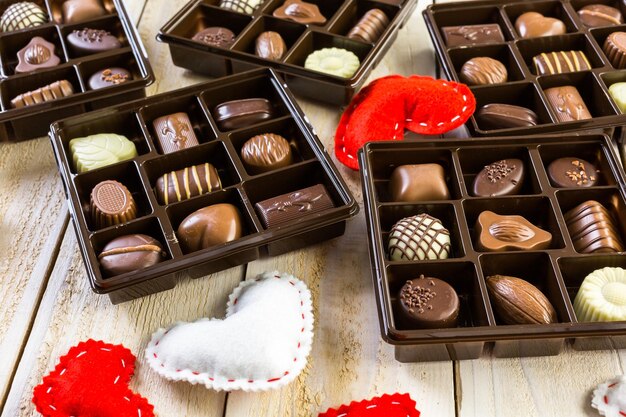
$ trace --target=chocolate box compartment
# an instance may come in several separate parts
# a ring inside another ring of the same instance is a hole
[[[129,43],[125,33],[123,25],[118,16],[114,15],[110,15],[87,23],[78,23],[61,27],[60,32],[66,46],[68,58],[73,59],[85,56],[96,55],[94,54],[88,54],[75,51],[73,47],[66,38],[75,31],[80,31],[86,28],[98,30],[103,30],[108,32],[112,35],[117,38],[123,48],[129,47]]]
[[[218,10],[213,1],[192,0],[177,13],[160,29],[157,40],[168,44],[174,64],[198,73],[214,76],[223,76],[269,65],[283,76],[290,89],[297,94],[323,102],[337,104],[347,104],[358,89],[362,87],[371,71],[379,62],[397,36],[397,31],[406,21],[417,4],[417,0],[401,0],[394,2],[371,0],[313,0],[328,20],[324,25],[302,25],[286,19],[277,18],[272,15],[273,11],[284,4],[284,0],[267,0],[251,15],[232,13],[242,19],[250,19],[247,27],[234,32],[238,35],[233,46],[227,50],[191,41],[191,37],[205,25],[202,11],[212,8]],[[314,51],[325,47],[336,47],[345,48],[355,53],[360,59],[360,67],[352,77],[344,78],[307,69],[303,66],[307,56]],[[365,12],[372,7],[379,7],[392,19],[378,40],[371,44],[346,38],[351,23],[358,21],[356,14]],[[275,30],[284,37],[289,50],[281,60],[262,59],[254,54],[255,39],[262,30]],[[233,20],[229,19],[219,26],[229,25]]]
[[[471,13],[462,14],[454,10],[437,10],[432,13],[432,18],[438,27],[437,34],[439,40],[438,44],[445,46],[442,28],[447,27],[486,24],[498,24],[505,40],[510,40],[514,38],[513,31],[513,27],[508,20],[504,18],[499,8],[491,5],[472,7]]]
[[[43,25],[27,31],[10,32],[4,36],[0,36],[0,59],[2,62],[2,75],[6,77],[16,75],[15,70],[18,64],[18,60],[17,55],[20,50],[28,45],[32,38],[36,37],[40,37],[53,44],[55,48],[53,52],[60,60],[60,64],[68,62],[68,57],[61,41],[58,29],[54,26]]]
[[[196,278],[255,260],[261,256],[272,256],[335,237],[344,233],[346,221],[358,213],[358,205],[291,94],[273,70],[265,68],[248,72],[123,104],[56,122],[51,127],[50,137],[68,199],[68,206],[86,268],[88,280],[95,292],[108,295],[113,303],[119,303],[174,287],[180,278]],[[234,241],[203,250],[186,253],[178,242],[177,228],[186,216],[198,209],[221,202],[233,203],[240,209],[246,235]],[[123,232],[152,234],[166,244],[171,258],[148,269],[126,274],[118,279],[102,277],[97,257],[103,245]],[[99,181],[110,177],[118,180],[137,193],[143,216],[119,226],[93,231],[83,211],[91,188]],[[294,137],[300,159],[291,165],[263,175],[251,176],[244,169],[235,145],[246,135],[265,128],[275,129]],[[318,183],[323,183],[336,207],[269,229],[264,228],[254,208],[256,202]],[[75,172],[69,148],[70,139],[99,133],[121,133],[136,143],[139,155],[132,160],[121,162],[81,174]],[[168,172],[209,161],[218,169],[225,189],[167,205],[159,204],[153,189],[158,177]],[[195,147],[163,155],[157,149],[150,126],[153,118],[176,111],[188,111],[198,133],[209,134],[208,140]],[[271,99],[277,111],[277,118],[246,128],[223,132],[218,130],[211,112],[215,105],[227,100],[260,97]],[[125,184],[130,177],[132,184]]]

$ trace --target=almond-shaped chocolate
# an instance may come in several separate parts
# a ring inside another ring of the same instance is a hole
[[[514,277],[499,275],[486,277],[486,283],[491,299],[491,303],[499,319],[506,324],[514,325],[517,324],[547,324],[554,323],[558,321],[557,315],[555,309],[547,298],[537,287],[522,279]]]
[[[525,170],[523,162],[519,159],[505,159],[490,164],[484,167],[474,180],[472,191],[472,195],[479,197],[492,197],[518,194],[522,188],[525,175]]]
[[[299,0],[286,0],[282,6],[274,10],[273,15],[275,17],[291,20],[299,23],[306,24],[325,25],[327,19],[320,11],[317,5]]]
[[[157,264],[164,260],[167,255],[159,241],[150,236],[142,234],[134,234],[120,236],[107,243],[98,257],[103,272],[105,276],[114,276],[143,269]]]
[[[292,153],[290,144],[285,138],[277,134],[268,133],[255,136],[246,141],[241,150],[241,154],[242,160],[247,170],[252,174],[259,174],[267,172],[290,165],[292,162]]]
[[[222,103],[215,107],[213,114],[218,125],[221,130],[231,130],[245,127],[259,123],[272,118],[273,116],[273,108],[271,104],[267,99],[259,98],[252,98],[248,99],[234,100]]]
[[[187,253],[196,251],[219,245],[239,239],[242,235],[242,222],[240,212],[233,204],[221,203],[202,208],[192,213],[182,221],[177,230],[177,236],[184,252]]]
[[[494,252],[499,252],[519,250],[541,250],[549,248],[552,241],[552,234],[534,225],[522,216],[516,215],[499,215],[490,211],[483,211],[477,219],[475,227],[477,235],[476,246],[479,251]]]
[[[287,49],[287,47],[282,37],[279,33],[272,31],[264,31],[257,37],[255,45],[255,54],[262,58],[272,60],[280,60],[284,55]]]

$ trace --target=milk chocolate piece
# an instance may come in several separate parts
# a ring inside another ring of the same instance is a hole
[[[523,161],[519,159],[506,159],[495,162],[484,167],[474,180],[472,191],[472,196],[483,197],[492,197],[518,194],[522,188],[525,175],[525,170]]]
[[[479,251],[498,252],[520,250],[541,250],[549,248],[552,241],[552,234],[532,224],[522,216],[514,215],[499,215],[490,211],[483,211],[478,218],[475,227],[478,237],[476,242],[476,246]]]
[[[559,87],[555,87],[544,90],[550,105],[556,114],[559,122],[564,122],[584,120],[592,118],[592,117],[584,101],[575,86],[563,86]]]
[[[287,47],[282,37],[279,33],[272,31],[267,31],[261,33],[257,38],[255,44],[255,54],[262,58],[272,60],[280,60],[284,55],[287,50]]]
[[[9,5],[0,18],[0,30],[3,32],[7,32],[40,26],[48,22],[48,16],[45,10],[35,3],[31,2],[18,2]]]
[[[115,67],[107,68],[97,72],[92,75],[89,80],[89,87],[94,90],[102,88],[110,87],[124,83],[133,78],[132,77],[129,71],[123,68]]]
[[[20,108],[38,104],[66,97],[75,93],[72,84],[66,80],[60,80],[38,89],[21,94],[11,100],[11,106],[14,108]]]
[[[427,214],[420,214],[415,216],[404,218],[397,222],[392,228],[390,233],[388,245],[389,257],[391,261],[439,260],[448,258],[451,252],[451,247],[450,232],[445,228],[440,220]]]
[[[153,122],[153,126],[156,133],[161,151],[165,154],[175,152],[184,149],[199,145],[199,143],[190,120],[187,114],[183,112],[180,112],[156,118]]]
[[[522,38],[529,38],[549,36],[560,35],[565,34],[567,31],[565,24],[559,19],[548,17],[536,12],[526,12],[518,17],[515,23],[515,27],[517,31]]]
[[[548,324],[557,322],[558,318],[554,308],[546,296],[536,287],[530,283],[520,278],[501,275],[495,275],[486,277],[486,282],[492,305],[499,320],[506,324],[514,325],[517,324]]]
[[[55,49],[55,45],[40,37],[33,37],[28,44],[17,53],[18,64],[15,69],[15,73],[24,73],[43,68],[50,68],[59,65],[61,59],[54,53]]]
[[[317,5],[299,0],[286,0],[282,6],[274,10],[273,15],[274,17],[286,19],[294,21],[298,23],[320,25],[324,25],[327,21],[326,17],[322,15]]]
[[[454,288],[444,281],[439,279],[420,275],[419,279],[408,280],[401,289],[398,296],[401,314],[406,321],[417,328],[422,329],[451,328],[457,326],[460,305],[459,298]]]
[[[221,179],[215,167],[209,163],[204,163],[168,173],[158,178],[155,187],[155,192],[159,203],[166,205],[176,202],[183,201],[196,196],[222,189]]]
[[[293,159],[291,147],[288,141],[283,137],[277,134],[269,133],[255,136],[245,142],[241,150],[241,154],[242,160],[247,170],[252,174],[258,174],[267,172],[290,165]]]
[[[620,25],[624,22],[622,14],[619,9],[603,4],[590,4],[578,10],[579,17],[585,26],[590,27],[596,27]]]
[[[582,253],[609,253],[624,252],[624,247],[620,233],[609,211],[600,203],[594,200],[589,200],[584,202],[567,212],[564,216],[573,245],[577,252]]]
[[[450,26],[442,28],[443,37],[448,47],[483,44],[491,44],[505,42],[505,39],[501,30],[498,24],[494,23],[492,24],[466,25],[462,26]]]
[[[538,122],[538,117],[535,112],[525,107],[501,103],[493,103],[482,106],[476,113],[475,117],[481,129],[486,130],[516,128],[536,126]]]
[[[205,29],[204,29],[197,33],[192,37],[192,40],[206,44],[212,46],[226,49],[233,45],[235,39],[235,35],[230,29],[223,27],[210,27]]]
[[[244,99],[225,102],[217,106],[214,110],[214,116],[218,125],[221,130],[231,130],[245,127],[265,121],[273,117],[273,109],[271,104],[268,100],[260,98],[253,98],[249,99]]]
[[[402,165],[395,168],[390,177],[389,190],[392,201],[399,202],[413,202],[431,200],[446,200],[450,199],[450,194],[446,182],[446,175],[443,167],[438,164],[416,164],[412,165]]]
[[[323,184],[317,184],[317,185],[259,202],[255,206],[257,212],[265,228],[271,228],[295,221],[305,216],[333,208],[334,204]]]
[[[588,60],[584,52],[580,51],[560,51],[556,52],[542,53],[533,57],[534,68],[537,75],[549,75],[588,70],[592,68],[591,64]]]
[[[487,57],[477,57],[469,60],[461,67],[460,76],[461,81],[469,85],[485,85],[503,83],[507,81],[508,77],[508,73],[506,68],[500,61]]]
[[[182,221],[177,230],[177,237],[182,248],[185,253],[197,251],[219,245],[239,239],[242,235],[242,222],[240,212],[234,205],[222,203],[209,206],[198,210],[192,213]]]
[[[249,14],[251,15],[260,5],[264,0],[220,0],[220,7],[242,13]]]
[[[554,160],[548,167],[548,176],[553,185],[557,187],[570,188],[576,188],[591,187],[596,185],[598,181],[598,171],[594,165],[589,162],[579,158],[567,157]]]
[[[99,182],[93,189],[90,196],[90,216],[95,228],[98,229],[115,225],[127,222],[136,218],[137,214],[137,209],[135,201],[130,192],[124,185],[116,181],[110,180]]]
[[[144,269],[156,265],[165,259],[167,255],[159,241],[147,235],[141,234],[133,234],[118,237],[112,240],[103,248],[102,252],[97,256],[104,275],[109,277]]]
[[[389,20],[386,14],[382,10],[374,8],[367,11],[354,27],[349,32],[347,36],[349,38],[371,43],[375,43],[380,37],[389,24]]]
[[[68,24],[72,24],[102,16],[107,13],[100,2],[100,0],[66,0],[63,4],[62,8],[63,16],[63,23]]]
[[[67,37],[68,42],[74,52],[79,55],[83,55],[92,54],[119,48],[121,47],[120,41],[108,31],[98,29],[82,28],[84,29],[72,31]]]
[[[603,51],[615,69],[626,69],[626,32],[618,31],[610,34],[606,39],[603,45]]]

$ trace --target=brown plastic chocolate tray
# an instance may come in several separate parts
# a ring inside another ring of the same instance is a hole
[[[301,24],[272,16],[272,12],[283,4],[285,0],[265,0],[252,15],[235,12],[219,7],[220,0],[194,0],[189,3],[161,28],[157,39],[168,44],[175,65],[213,76],[220,76],[265,66],[273,67],[285,80],[294,93],[321,101],[338,104],[347,104],[355,92],[361,87],[372,70],[380,61],[397,36],[397,32],[410,16],[417,4],[417,0],[311,0],[329,20],[322,26]],[[304,60],[314,50],[331,47],[343,48],[354,52],[362,63],[354,75],[348,79],[304,69]],[[345,37],[350,30],[365,13],[374,8],[378,8],[385,12],[390,22],[376,43],[367,43]],[[255,39],[262,31],[277,31],[284,39],[288,50],[281,61],[263,60],[254,54]],[[235,43],[228,49],[217,48],[190,40],[198,31],[211,26],[223,26],[232,30],[236,36]]]
[[[580,254],[574,248],[562,214],[586,200],[596,200],[608,207],[618,222],[622,239],[626,238],[626,208],[624,172],[607,136],[590,134],[572,138],[557,136],[490,138],[470,140],[443,140],[429,143],[407,142],[367,144],[359,154],[368,231],[372,272],[383,339],[394,346],[397,360],[404,362],[457,359],[476,359],[489,350],[497,357],[557,355],[571,339],[575,349],[626,348],[626,322],[578,323],[572,304],[582,280],[593,270],[608,266],[626,268],[626,257],[622,254]],[[420,274],[445,280],[456,289],[461,302],[459,324],[456,328],[438,329],[417,329],[399,319],[397,307],[398,291],[407,280],[417,278]],[[505,325],[497,318],[486,288],[485,277],[497,274],[515,276],[528,280],[546,295],[557,312],[558,323],[542,325]],[[451,233],[452,252],[448,259],[427,261],[390,261],[387,248],[390,229],[400,219],[425,212],[441,220]],[[481,252],[475,248],[474,225],[479,212],[490,210],[502,215],[520,214],[536,225],[552,233],[553,240],[549,249],[537,251]],[[396,165],[438,163],[444,167],[451,200],[408,203],[392,202],[388,192],[389,178]],[[519,195],[486,198],[472,197],[468,192],[476,175],[484,166],[506,158],[522,159],[527,175]],[[555,188],[546,174],[546,168],[554,159],[565,156],[581,158],[593,163],[600,171],[598,185],[590,188]]]
[[[626,124],[626,119],[608,93],[608,87],[617,82],[626,81],[626,71],[615,69],[602,51],[602,45],[611,32],[626,31],[626,24],[593,28],[587,28],[580,20],[576,11],[587,5],[603,3],[625,11],[619,1],[567,0],[536,0],[514,1],[488,0],[430,5],[423,13],[435,50],[446,76],[458,82],[460,68],[471,57],[486,56],[500,60],[508,69],[510,81],[502,84],[470,87],[477,100],[477,109],[489,103],[500,103],[520,105],[531,109],[538,115],[539,123],[533,127],[485,130],[473,116],[466,124],[473,136],[504,136],[526,134],[540,134],[611,128]],[[592,66],[592,70],[555,75],[538,76],[532,72],[532,57],[542,52],[581,50],[586,54]],[[544,89],[571,84],[577,88],[590,111],[592,118],[587,120],[559,123],[544,93]],[[505,42],[492,44],[448,47],[442,35],[442,27],[481,24],[498,24],[505,38]],[[521,39],[514,26],[517,16],[529,11],[533,11],[562,20],[566,25],[567,33],[563,35]]]
[[[103,0],[107,15],[71,24],[62,23],[61,10],[61,0],[38,0],[34,2],[47,11],[49,22],[37,27],[10,32],[0,33],[0,60],[2,75],[0,82],[0,141],[18,141],[45,136],[49,130],[49,125],[56,120],[112,105],[121,102],[145,97],[145,88],[154,81],[154,75],[141,41],[121,1],[117,0]],[[54,67],[16,75],[14,71],[17,63],[17,51],[24,47],[34,35],[42,37],[56,46],[55,53],[61,58],[61,63]],[[121,48],[79,57],[69,47],[66,36],[75,30],[84,28],[101,29],[109,31],[123,43]],[[11,107],[11,100],[18,95],[47,85],[61,79],[67,79],[73,86],[75,93],[67,97],[39,104],[16,109]],[[90,90],[88,84],[89,77],[96,72],[111,66],[123,67],[129,70],[133,79],[115,86],[97,90]],[[10,5],[18,1],[7,1],[0,3],[0,15]]]
[[[272,256],[342,235],[345,229],[345,220],[358,213],[358,206],[291,94],[283,86],[283,81],[270,69],[260,69],[239,74],[60,121],[52,125],[50,135],[68,199],[68,204],[91,285],[95,292],[109,295],[114,304],[172,288],[180,276],[198,277],[252,261],[263,255]],[[175,232],[182,220],[196,210],[216,203],[230,203],[239,208],[245,233],[239,240],[194,252],[184,253]],[[135,233],[147,234],[159,240],[167,252],[167,259],[149,268],[109,278],[103,276],[97,257],[104,245],[115,237]],[[294,220],[275,228],[265,229],[253,206],[258,202],[315,185],[323,183],[336,207]],[[74,169],[68,145],[70,139],[96,133],[116,133],[124,135],[135,143],[139,157],[80,174]],[[159,204],[153,189],[158,177],[169,172],[209,161],[216,167],[224,189],[168,205]],[[127,186],[137,203],[139,213],[137,219],[118,226],[98,229],[90,222],[88,205],[91,189],[103,180],[117,180]],[[292,141],[297,156],[291,165],[260,175],[248,174],[238,154],[245,139],[268,132],[277,133]],[[247,127],[226,132],[220,130],[211,113],[216,105],[226,101],[259,97],[269,99],[277,110],[272,119]],[[151,124],[156,118],[181,111],[188,113],[200,145],[163,155],[158,147]]]

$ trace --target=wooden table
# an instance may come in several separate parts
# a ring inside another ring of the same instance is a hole
[[[71,346],[89,338],[124,344],[139,357],[132,388],[148,398],[159,416],[241,417],[246,416],[314,416],[332,406],[385,393],[409,392],[425,416],[499,416],[582,416],[595,414],[588,404],[593,386],[625,371],[626,351],[612,350],[592,352],[568,351],[556,357],[511,359],[485,358],[473,361],[403,364],[395,362],[392,347],[381,341],[370,272],[364,213],[349,222],[345,236],[314,247],[224,271],[202,279],[181,281],[176,289],[113,307],[107,297],[94,294],[90,289],[66,207],[61,183],[47,138],[22,143],[0,145],[0,349],[0,401],[3,417],[38,415],[31,402],[32,390]],[[258,394],[218,393],[184,383],[170,383],[152,372],[143,358],[144,349],[153,331],[177,321],[224,315],[227,294],[241,281],[271,268],[290,272],[304,280],[312,290],[316,317],[314,345],[306,368],[297,380],[282,390]],[[167,46],[156,42],[155,33],[187,0],[126,0],[127,8],[139,28],[158,80],[148,89],[151,95],[199,82],[204,79],[172,65]],[[372,74],[372,79],[391,73],[435,75],[435,59],[420,11],[431,2],[423,0],[383,61]],[[326,147],[332,149],[333,135],[341,109],[299,100]],[[358,202],[362,202],[359,176],[339,166]]]

